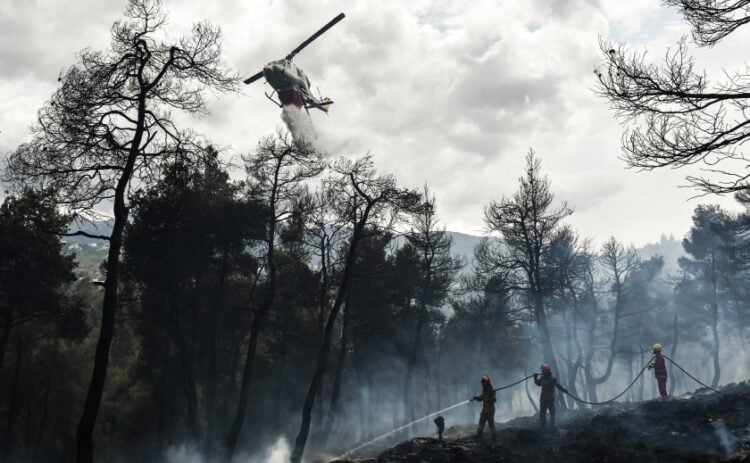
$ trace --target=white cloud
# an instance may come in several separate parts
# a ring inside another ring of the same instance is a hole
[[[637,173],[626,170],[618,157],[621,126],[613,119],[605,101],[593,94],[593,69],[598,62],[598,37],[603,36],[654,49],[655,57],[689,30],[676,14],[652,0],[476,1],[459,0],[353,2],[342,0],[226,1],[164,0],[174,32],[186,32],[193,21],[205,19],[222,26],[227,63],[245,76],[257,72],[265,62],[282,56],[341,10],[348,17],[294,59],[308,73],[315,87],[335,101],[329,116],[312,114],[319,135],[333,154],[360,155],[371,150],[380,168],[396,174],[402,184],[419,188],[426,180],[437,196],[440,215],[450,229],[474,233],[482,229],[482,209],[489,201],[513,193],[529,146],[536,149],[560,199],[568,199],[577,210],[571,221],[580,232],[603,239],[610,235],[638,243],[657,240],[662,233],[681,235],[689,228],[691,211],[698,202],[685,202],[695,192],[679,188],[684,172]],[[0,7],[0,151],[7,151],[25,139],[38,107],[53,90],[59,70],[73,62],[75,51],[85,46],[101,48],[106,44],[109,26],[123,8],[125,2],[41,1],[6,0]],[[191,123],[219,145],[231,145],[233,155],[252,149],[260,138],[282,125],[279,112],[262,94],[269,88],[259,82],[243,89],[243,95],[224,96],[212,102],[212,115]],[[712,70],[734,65],[747,53],[747,33],[741,31],[740,38],[697,53],[700,65]]]

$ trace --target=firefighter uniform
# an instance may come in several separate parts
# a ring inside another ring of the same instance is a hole
[[[555,423],[555,390],[556,388],[564,392],[568,392],[565,388],[559,384],[556,378],[552,374],[549,365],[545,364],[541,367],[542,372],[541,376],[534,374],[534,381],[536,385],[541,387],[540,400],[539,398],[540,410],[540,423],[541,427],[546,427],[546,415],[548,410],[550,415],[550,423],[553,427]]]
[[[654,360],[649,366],[650,369],[654,369],[655,377],[657,381],[661,401],[667,399],[667,380],[668,376],[667,371],[665,358],[661,355],[662,347],[660,344],[655,344],[653,348]]]
[[[495,405],[496,399],[496,394],[493,388],[490,380],[488,376],[484,375],[481,380],[483,389],[482,394],[473,398],[474,400],[482,402],[482,409],[479,420],[477,432],[477,437],[482,435],[485,424],[488,424],[493,438],[495,433],[494,422]]]

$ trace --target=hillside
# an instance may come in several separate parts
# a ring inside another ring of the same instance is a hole
[[[431,462],[440,463],[494,461],[501,462],[552,461],[557,463],[600,462],[621,463],[640,462],[733,462],[750,461],[750,385],[745,382],[736,385],[728,385],[716,393],[701,392],[665,402],[653,401],[626,404],[618,403],[609,406],[563,414],[558,427],[545,432],[540,431],[535,417],[518,418],[498,426],[497,437],[493,442],[487,435],[480,441],[472,437],[474,425],[454,427],[447,430],[445,442],[426,437],[411,439],[384,451],[377,456],[359,455],[360,459],[338,459],[337,463],[374,463]]]
[[[93,278],[99,278],[99,265],[106,259],[107,249],[107,242],[80,236],[65,237],[65,252],[76,254],[79,265],[77,273]],[[663,256],[665,262],[663,276],[676,275],[678,271],[678,258],[683,256],[684,252],[680,241],[671,236],[662,236],[661,241],[654,243],[649,243],[637,249],[638,254],[644,259],[657,255]],[[452,240],[452,253],[462,259],[465,265],[462,271],[464,273],[470,272],[473,264],[474,257],[473,253],[474,247],[480,242],[481,237],[458,232],[447,231]],[[82,229],[89,233],[107,235],[111,229],[111,222],[102,221],[87,225]],[[397,238],[397,245],[401,242]]]

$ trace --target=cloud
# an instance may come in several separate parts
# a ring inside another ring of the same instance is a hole
[[[243,75],[255,74],[267,61],[281,57],[342,10],[348,17],[297,56],[294,61],[310,76],[313,90],[335,100],[328,116],[313,111],[312,121],[331,154],[356,155],[372,152],[379,167],[396,175],[402,184],[417,188],[427,181],[436,195],[440,214],[449,229],[474,233],[482,228],[482,209],[488,202],[514,192],[527,148],[535,147],[560,199],[568,199],[578,211],[570,220],[584,235],[613,236],[639,243],[656,240],[663,233],[684,234],[696,202],[685,202],[692,192],[676,188],[683,183],[683,172],[633,173],[618,159],[621,128],[604,100],[594,94],[593,68],[599,63],[598,39],[603,36],[654,49],[655,57],[689,29],[674,12],[651,0],[575,0],[555,1],[436,0],[363,2],[286,0],[247,2],[208,2],[204,0],[164,0],[173,33],[186,33],[193,22],[204,18],[222,27],[226,63]],[[9,0],[0,5],[0,150],[6,151],[25,140],[37,108],[53,90],[58,70],[73,63],[75,52],[83,47],[104,48],[111,23],[124,8],[124,2],[36,1]],[[198,120],[179,118],[222,146],[231,146],[228,157],[253,149],[259,139],[281,127],[280,111],[262,95],[270,89],[260,81],[242,89],[243,93],[211,99],[211,115]],[[698,53],[700,65],[712,70],[738,62],[748,42],[737,39]]]

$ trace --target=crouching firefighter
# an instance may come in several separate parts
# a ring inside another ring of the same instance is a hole
[[[496,395],[488,375],[481,376],[482,394],[473,398],[473,400],[482,402],[482,410],[480,415],[476,437],[478,438],[482,435],[485,425],[488,424],[493,440],[495,436],[494,419]]]
[[[549,411],[550,417],[550,422],[551,426],[555,426],[555,388],[567,393],[568,391],[562,386],[558,382],[556,378],[552,376],[551,367],[546,363],[541,366],[541,377],[537,372],[533,375],[535,384],[541,387],[540,400],[540,424],[543,429],[546,425],[546,412]]]
[[[654,369],[660,395],[660,400],[667,400],[668,396],[667,391],[667,379],[668,377],[665,359],[662,355],[662,344],[656,343],[653,347],[654,360],[648,366],[649,369]]]

